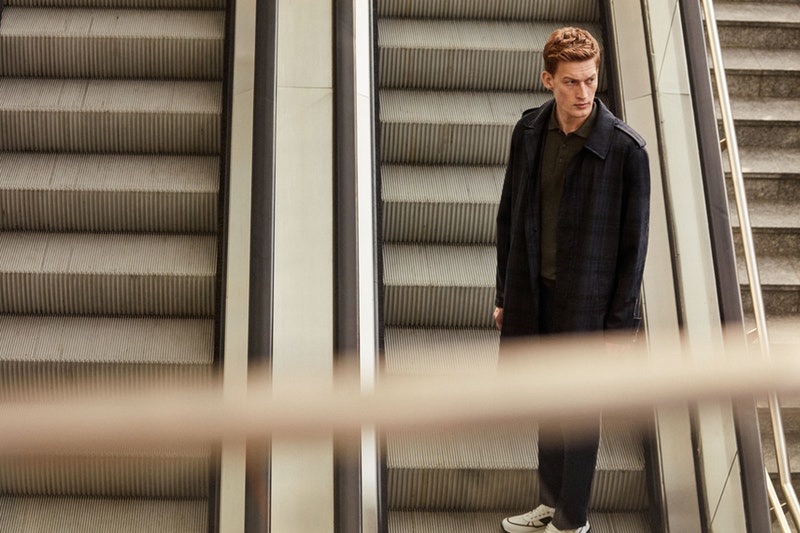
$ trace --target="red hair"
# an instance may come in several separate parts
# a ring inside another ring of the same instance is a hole
[[[600,48],[598,42],[588,31],[574,27],[564,27],[556,30],[550,35],[543,49],[544,64],[545,70],[551,74],[555,74],[559,62],[573,62],[594,59],[598,68],[600,61]]]

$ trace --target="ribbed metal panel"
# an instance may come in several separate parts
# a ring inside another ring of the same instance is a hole
[[[5,76],[128,78],[207,79],[221,79],[222,69],[224,14],[220,11],[173,11],[155,10],[12,8],[4,12],[3,31],[0,35],[0,68]]]
[[[4,313],[47,314],[117,314],[177,316],[211,316],[213,312],[216,249],[214,236],[10,233],[2,233],[0,237],[0,247],[7,252],[0,258],[0,311]]]
[[[164,154],[218,154],[220,146],[220,124],[221,84],[216,82],[89,80],[56,80],[0,78],[0,149],[7,151],[126,152]]]
[[[393,509],[439,509],[486,510],[528,506],[536,500],[538,460],[535,453],[537,438],[536,427],[530,423],[511,426],[485,427],[445,432],[390,434],[387,441],[390,505]],[[648,504],[645,472],[639,433],[613,422],[604,425],[590,507],[596,510],[644,510]]]
[[[107,496],[124,497],[191,498],[207,498],[210,452],[207,448],[193,450],[129,451],[106,452],[98,454],[65,454],[42,456],[0,456],[0,492],[21,495],[29,495],[101,497]]]
[[[381,94],[381,120],[382,124],[381,153],[383,163],[471,165],[503,165],[507,159],[508,144],[513,127],[524,110],[541,104],[548,96],[543,93],[469,93],[421,91],[405,91],[383,90]]]
[[[393,533],[450,533],[454,531],[460,531],[472,533],[497,533],[501,521],[504,517],[526,511],[531,507],[532,502],[528,502],[526,506],[501,512],[424,512],[402,511],[390,512],[388,518],[388,532]],[[603,533],[650,533],[651,530],[646,513],[609,513],[589,512],[589,519],[592,532]]]
[[[143,156],[24,153],[0,153],[0,228],[7,230],[105,231],[213,232],[216,228],[219,161],[217,157]]]
[[[405,17],[463,19],[493,19],[539,21],[545,20],[560,21],[572,20],[577,21],[592,21],[599,18],[599,3],[593,0],[556,0],[542,1],[520,0],[423,0],[411,2],[407,0],[378,0],[378,15],[382,17]]]
[[[104,533],[139,533],[146,532],[195,533],[207,531],[208,503],[204,500],[93,499],[87,498],[59,498],[2,496],[0,500],[0,514],[3,518],[0,529],[4,533],[37,532]]]
[[[441,329],[397,328],[391,327],[385,329],[386,371],[391,374],[408,375],[453,375],[496,372],[499,336],[497,329]]]
[[[495,220],[504,172],[502,167],[384,165],[381,170],[383,183],[382,193],[384,206],[383,217],[383,235],[386,240],[393,242],[493,243],[495,238]]]
[[[540,74],[544,67],[542,52],[543,45],[550,33],[561,25],[557,23],[530,23],[471,21],[454,23],[450,21],[386,19],[379,22],[379,43],[381,47],[380,82],[382,88],[398,88],[464,90],[543,91]],[[587,28],[599,35],[599,28],[590,24]]]

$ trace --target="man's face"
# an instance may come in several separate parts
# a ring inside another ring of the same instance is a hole
[[[593,101],[597,88],[598,71],[594,58],[585,61],[565,62],[559,62],[554,74],[545,71],[541,74],[544,86],[552,92],[557,105],[559,120],[582,124],[591,113],[593,105]],[[568,125],[561,123],[562,128]]]

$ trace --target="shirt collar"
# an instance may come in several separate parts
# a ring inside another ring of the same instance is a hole
[[[596,103],[593,103],[592,112],[585,122],[580,127],[580,128],[572,133],[584,139],[587,139],[591,133],[597,117],[598,107]],[[550,117],[547,130],[560,130],[556,115],[556,107],[554,104]]]

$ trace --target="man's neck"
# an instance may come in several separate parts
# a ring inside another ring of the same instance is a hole
[[[556,117],[559,127],[564,134],[568,135],[578,130],[588,119],[590,115],[578,120],[579,119],[572,119],[568,116],[566,117],[561,114],[560,109],[556,105]]]

